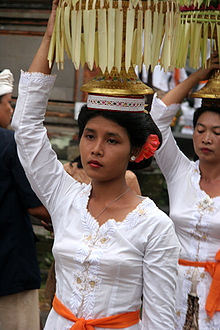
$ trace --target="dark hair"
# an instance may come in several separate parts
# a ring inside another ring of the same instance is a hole
[[[115,122],[122,127],[126,129],[130,140],[131,148],[141,148],[145,143],[147,139],[150,134],[154,134],[158,136],[160,143],[160,147],[162,143],[162,137],[161,133],[159,129],[152,119],[150,115],[143,112],[139,113],[135,112],[127,113],[112,111],[92,110],[88,109],[85,104],[81,109],[78,119],[79,133],[79,140],[80,140],[87,122],[94,117],[101,116],[107,119],[111,120]],[[149,166],[152,160],[152,157],[139,163],[129,162],[129,169],[138,169],[143,168]]]
[[[195,110],[193,117],[193,127],[195,128],[197,122],[200,116],[205,112],[212,112],[216,113],[220,115],[220,109],[219,107],[211,106],[213,107],[203,106]]]

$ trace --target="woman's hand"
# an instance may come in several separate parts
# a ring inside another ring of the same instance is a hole
[[[189,94],[193,87],[197,85],[200,81],[203,81],[209,79],[209,77],[213,69],[220,69],[218,53],[214,51],[211,57],[208,61],[208,68],[204,69],[205,68],[200,68],[200,69],[194,72],[185,80],[181,83],[177,85],[174,89],[170,90],[162,99],[163,102],[168,106],[172,104],[177,104],[182,102],[185,97]]]
[[[219,56],[217,51],[215,51],[211,56],[208,61],[207,64],[207,68],[200,68],[196,73],[198,77],[199,81],[201,81],[208,80],[212,71],[212,70],[216,69],[220,69]]]

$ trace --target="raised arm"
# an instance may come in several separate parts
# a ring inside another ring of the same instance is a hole
[[[53,218],[53,214],[59,206],[61,196],[64,196],[70,186],[76,184],[75,181],[71,180],[58,159],[56,154],[52,148],[47,135],[47,131],[43,124],[49,96],[55,80],[55,76],[50,74],[51,70],[49,67],[47,58],[51,36],[55,20],[56,9],[58,0],[53,0],[53,6],[46,31],[39,48],[31,64],[28,72],[22,72],[19,84],[18,98],[16,103],[16,107],[12,122],[12,126],[15,130],[15,137],[17,145],[18,153],[21,162],[32,188],[45,207],[46,207]]]
[[[160,130],[162,135],[162,145],[158,151],[156,151],[155,156],[157,163],[163,174],[165,178],[169,189],[169,183],[177,178],[181,175],[185,175],[183,171],[187,171],[188,167],[190,163],[189,159],[182,153],[177,144],[172,133],[170,125],[177,111],[179,110],[180,106],[179,104],[173,104],[166,106],[163,101],[157,98],[154,98],[151,110],[151,115],[156,124]]]
[[[166,106],[168,106],[172,104],[177,104],[182,102],[184,98],[188,95],[192,88],[201,81],[207,80],[209,78],[210,74],[213,69],[218,69],[219,67],[218,53],[216,52],[215,51],[208,62],[208,68],[206,69],[201,68],[197,71],[193,73],[186,79],[181,83],[167,93],[166,93],[162,99],[162,100]]]
[[[39,48],[31,64],[28,71],[31,72],[40,72],[46,74],[50,74],[52,68],[49,68],[49,63],[47,59],[50,43],[55,22],[56,13],[56,9],[58,5],[59,0],[53,0],[51,13],[48,21],[47,28]]]
[[[178,147],[174,138],[171,130],[170,125],[176,113],[180,107],[179,103],[181,103],[191,90],[199,81],[207,79],[210,74],[212,70],[219,67],[218,55],[214,53],[209,62],[209,68],[205,69],[200,69],[192,74],[185,80],[170,91],[161,99],[154,98],[151,111],[151,115],[153,119],[159,128],[161,132],[163,137],[163,141],[162,146],[155,154],[158,165],[163,173],[165,177],[168,184],[173,180],[174,180],[185,173],[188,170],[190,163],[189,159],[182,153]]]

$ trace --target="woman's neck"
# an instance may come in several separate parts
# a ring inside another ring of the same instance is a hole
[[[115,221],[122,221],[126,218],[127,214],[136,208],[138,204],[142,201],[130,187],[126,183],[125,177],[120,179],[112,180],[108,182],[98,182],[94,180],[92,182],[92,189],[88,204],[88,209],[90,213],[98,222],[100,226],[105,223],[109,219],[115,219]]]
[[[201,176],[201,180],[203,180],[206,182],[211,182],[209,183],[220,180],[220,164],[207,163],[203,162],[200,161],[200,166],[199,164]]]
[[[92,180],[91,182],[92,186],[92,190],[90,198],[93,198],[100,201],[107,201],[112,199],[119,195],[127,190],[128,186],[127,186],[125,178],[119,178],[121,179],[102,182],[96,180]]]

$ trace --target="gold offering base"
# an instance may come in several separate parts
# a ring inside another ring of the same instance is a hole
[[[191,97],[200,98],[215,99],[219,99],[219,104],[220,102],[220,69],[215,69],[217,70],[214,70],[208,81],[208,82],[203,88],[198,91],[194,92]]]
[[[132,95],[145,95],[152,94],[155,92],[151,88],[144,84],[137,76],[133,67],[129,67],[128,73],[126,72],[125,67],[122,67],[120,74],[118,72],[115,66],[109,74],[106,69],[106,71],[104,74],[100,73],[92,80],[82,86],[81,89],[84,92],[96,94],[112,95],[122,96],[127,95],[131,96]]]

